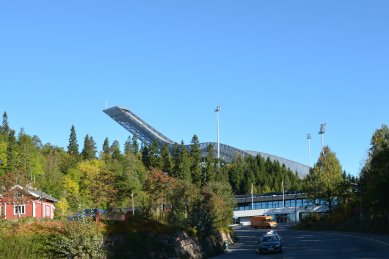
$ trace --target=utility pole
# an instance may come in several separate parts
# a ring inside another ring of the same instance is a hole
[[[309,163],[309,167],[311,167],[311,138],[312,140],[311,134],[307,134],[308,146]]]
[[[219,165],[220,153],[220,147],[219,130],[219,119],[220,105],[218,105],[215,110],[217,117],[217,155],[218,163]]]

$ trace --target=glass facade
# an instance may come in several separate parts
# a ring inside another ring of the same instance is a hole
[[[286,207],[300,207],[304,206],[321,205],[325,205],[325,202],[318,200],[314,201],[310,199],[293,199],[289,200],[285,200],[285,206],[283,206],[282,201],[283,200],[262,201],[258,201],[253,203],[254,204],[248,203],[240,203],[236,205],[234,209],[235,211],[263,209],[279,208]],[[253,204],[253,209],[252,207]]]

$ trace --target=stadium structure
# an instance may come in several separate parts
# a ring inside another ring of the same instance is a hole
[[[103,110],[108,116],[109,116],[132,134],[136,134],[139,140],[145,144],[148,145],[155,140],[157,141],[160,148],[166,143],[171,151],[176,142],[168,138],[146,122],[129,110],[121,107],[116,106]],[[256,151],[242,150],[225,144],[219,143],[220,147],[219,151],[221,160],[227,162],[232,162],[235,158],[240,157],[255,156],[260,155],[265,159],[269,158],[272,162],[277,160],[281,165],[283,164],[294,172],[297,172],[301,178],[309,173],[309,167],[300,163],[288,159],[265,153]],[[206,142],[204,143],[200,143],[200,148],[202,157],[206,157],[207,153],[207,148],[211,143],[214,147],[218,146],[216,142]],[[190,145],[186,145],[187,148],[190,148]]]

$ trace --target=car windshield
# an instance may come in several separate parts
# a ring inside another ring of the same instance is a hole
[[[265,236],[263,237],[262,238],[262,242],[272,242],[279,241],[278,237],[276,236]]]

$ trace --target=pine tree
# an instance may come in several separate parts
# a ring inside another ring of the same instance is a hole
[[[129,136],[124,145],[124,153],[127,155],[132,152],[132,146],[131,137]]]
[[[87,134],[84,139],[84,146],[81,154],[83,159],[86,160],[91,160],[96,158],[96,148],[95,143],[92,136],[88,137],[90,136]]]
[[[183,180],[189,182],[191,181],[191,175],[190,170],[191,162],[189,154],[184,145],[184,142],[182,141],[180,146],[179,147],[176,143],[174,146],[174,152],[173,157],[174,163],[172,176]]]
[[[170,176],[175,177],[175,178],[178,177],[180,169],[180,152],[181,154],[180,148],[176,142],[173,147],[173,166],[172,171]]]
[[[202,176],[201,159],[201,153],[200,149],[199,142],[197,135],[192,136],[191,144],[192,143],[190,152],[191,160],[191,174],[193,183],[199,186],[201,185]]]
[[[241,183],[243,179],[243,169],[242,167],[243,161],[241,157],[239,157],[230,165],[229,170],[229,181],[233,191],[234,191],[235,194],[242,194],[241,189]]]
[[[181,154],[180,155],[180,169],[179,173],[178,178],[188,182],[190,182],[192,181],[191,174],[191,170],[190,172],[191,166],[191,160],[188,152],[185,146],[184,147],[184,143],[182,140],[180,147]]]
[[[207,148],[207,154],[205,162],[205,166],[203,174],[203,181],[202,185],[206,185],[208,182],[213,181],[214,181],[216,177],[215,174],[216,170],[215,166],[215,162],[214,149],[212,144],[209,144]]]
[[[161,163],[162,171],[166,173],[170,176],[171,176],[173,164],[172,157],[169,151],[168,145],[165,143],[162,148],[161,153]]]
[[[141,150],[142,157],[142,161],[146,168],[150,168],[151,164],[150,157],[150,152],[148,147],[146,146],[148,145],[143,145],[143,146]]]
[[[69,138],[68,153],[76,158],[78,158],[79,154],[79,146],[77,142],[77,139],[75,127],[72,124],[71,129],[70,136]]]
[[[9,137],[8,144],[6,152],[7,158],[7,166],[6,170],[7,172],[11,172],[14,171],[17,166],[17,153],[16,155],[17,144],[15,136],[15,132],[14,130],[10,130],[9,133]]]
[[[108,137],[106,137],[103,143],[103,153],[106,155],[110,155],[110,146]]]
[[[8,122],[8,116],[6,112],[4,112],[3,115],[3,119],[2,123],[1,132],[2,133],[5,135],[8,135],[10,132],[10,130]]]
[[[150,161],[150,165],[151,167],[160,169],[161,167],[160,154],[159,156],[158,143],[156,139],[151,143],[149,150]]]
[[[139,152],[139,145],[137,135],[135,132],[132,137],[132,153],[134,154],[138,154]]]
[[[110,148],[112,155],[112,159],[120,160],[119,159],[121,158],[120,145],[118,141],[116,140],[114,140]]]

